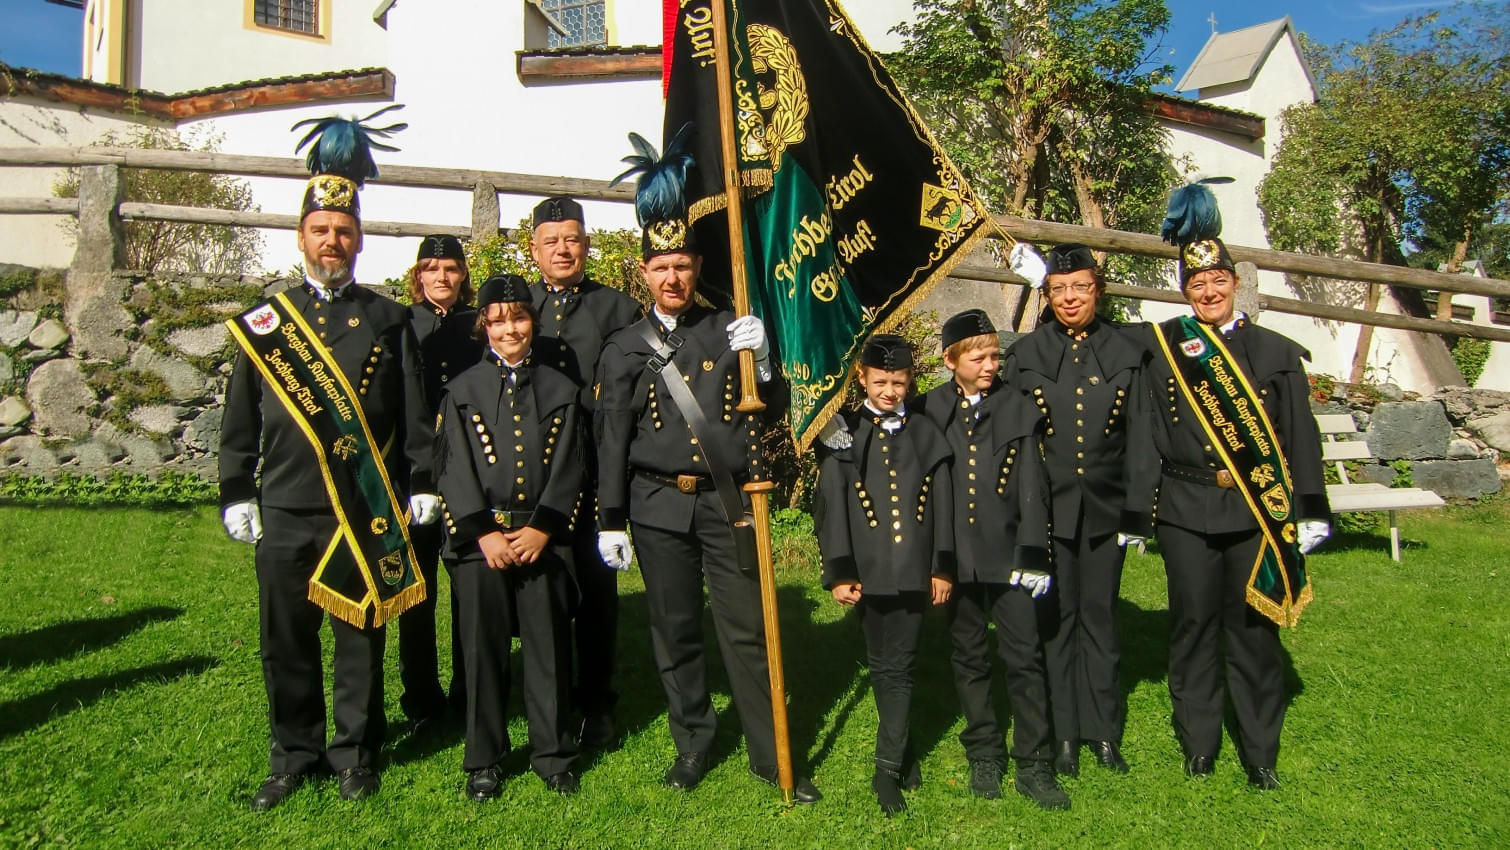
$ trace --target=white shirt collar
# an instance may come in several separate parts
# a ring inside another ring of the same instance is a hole
[[[1239,321],[1246,319],[1246,313],[1239,311],[1234,314],[1234,318],[1219,328],[1220,332],[1225,334],[1231,331]]]
[[[352,285],[350,279],[332,290],[306,274],[305,279],[306,283],[313,288],[317,297],[324,301],[330,301],[333,295],[338,294],[344,291],[345,287]]]
[[[652,312],[656,319],[665,327],[667,331],[674,331],[678,324],[679,316],[671,315],[665,313],[660,310],[658,306],[652,306]]]
[[[866,410],[875,416],[879,416],[883,417],[893,413],[900,417],[906,418],[905,403],[899,404],[895,411],[888,412],[882,411],[873,406],[868,399],[862,403]]]

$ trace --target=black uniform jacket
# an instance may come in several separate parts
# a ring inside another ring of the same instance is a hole
[[[933,422],[909,408],[904,428],[890,435],[879,426],[880,419],[863,407],[843,414],[854,441],[849,449],[826,452],[820,463],[815,523],[823,562],[822,583],[829,590],[840,581],[860,581],[865,594],[889,595],[929,589],[931,575],[954,579],[955,563],[951,518],[955,509],[948,442]]]
[[[352,283],[331,303],[318,299],[308,283],[288,288],[289,302],[318,333],[349,383],[356,389],[368,427],[384,454],[387,470],[401,509],[408,494],[434,492],[432,473],[432,414],[425,408],[418,347],[405,306]],[[331,507],[321,472],[307,438],[276,397],[268,393],[260,374],[244,352],[239,350],[227,390],[219,462],[220,504],[256,498],[263,504],[287,509],[312,510]],[[257,481],[259,457],[261,461],[260,493]]]
[[[485,532],[527,525],[550,534],[552,543],[567,543],[584,479],[584,439],[575,383],[551,367],[533,364],[528,356],[511,383],[508,371],[490,351],[483,360],[450,382],[442,403],[436,445],[438,482],[444,503],[448,551],[460,554]]]
[[[1149,527],[1152,518],[1128,514],[1129,482],[1157,478],[1157,459],[1147,453],[1140,455],[1128,451],[1129,443],[1146,444],[1149,421],[1140,386],[1144,350],[1129,334],[1131,329],[1096,318],[1080,335],[1052,319],[1009,348],[1002,372],[1005,381],[1027,396],[1045,416],[1045,458],[1052,491],[1053,533],[1068,540],[1078,533],[1095,538],[1123,529]]]
[[[1262,400],[1288,463],[1297,519],[1331,519],[1325,487],[1318,428],[1309,407],[1309,385],[1301,360],[1310,354],[1291,339],[1241,318],[1222,339]],[[1153,334],[1157,332],[1151,323],[1139,329],[1147,349],[1146,384],[1152,415],[1152,444],[1160,458],[1181,466],[1217,470],[1222,464],[1174,379],[1173,373]],[[1156,514],[1157,519],[1201,534],[1256,530],[1258,523],[1237,489],[1226,489],[1162,475],[1135,488],[1129,497],[1144,511]]]
[[[475,309],[467,305],[456,304],[448,313],[426,300],[409,307],[411,323],[420,347],[425,402],[429,411],[438,411],[441,394],[449,382],[481,359],[486,344],[475,334],[477,314]]]
[[[977,405],[971,406],[953,379],[915,400],[913,410],[933,422],[945,436],[953,457],[953,538],[959,581],[977,583],[1008,583],[1012,569],[1031,569],[1050,572],[1050,494],[1043,458],[1043,416],[1025,397],[998,380]]]
[[[759,454],[759,433],[736,408],[740,394],[737,353],[729,348],[725,327],[734,320],[734,314],[695,305],[680,316],[675,332],[684,342],[672,358],[687,382],[712,432],[697,441],[665,387],[666,373],[656,373],[646,392],[636,392],[653,350],[640,328],[650,326],[658,339],[666,337],[663,326],[650,314],[609,337],[598,363],[598,411],[595,417],[600,475],[598,497],[599,527],[604,530],[623,530],[631,513],[636,522],[671,531],[690,531],[697,494],[682,493],[674,485],[635,473],[642,471],[655,476],[708,475],[707,461],[730,473],[738,483],[747,479],[750,461]],[[762,415],[769,422],[782,416],[787,403],[786,386],[778,376],[758,389],[767,406]]]
[[[531,286],[532,301],[541,316],[534,347],[537,359],[567,375],[580,389],[581,403],[588,412],[595,409],[593,382],[597,360],[604,343],[616,331],[634,322],[643,313],[640,304],[621,291],[585,278],[577,286],[559,292],[553,291],[542,279]]]

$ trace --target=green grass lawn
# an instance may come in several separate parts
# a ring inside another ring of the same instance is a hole
[[[256,589],[250,549],[225,540],[213,508],[160,510],[0,507],[0,671],[0,846],[374,846],[1005,847],[1504,846],[1510,843],[1510,612],[1506,592],[1508,503],[1408,514],[1404,565],[1391,563],[1383,533],[1334,542],[1310,561],[1317,596],[1298,629],[1285,634],[1292,698],[1279,765],[1285,788],[1265,795],[1248,790],[1229,740],[1211,779],[1183,778],[1166,687],[1167,616],[1163,574],[1157,554],[1128,558],[1121,615],[1129,719],[1124,748],[1133,773],[1120,777],[1087,765],[1081,779],[1065,782],[1074,804],[1068,813],[1041,812],[1014,792],[990,802],[970,798],[942,617],[929,617],[914,708],[914,739],[924,758],[924,783],[905,817],[881,818],[868,788],[875,720],[858,629],[816,585],[816,548],[801,522],[777,535],[779,577],[794,744],[827,797],[816,806],[784,810],[772,790],[749,777],[735,719],[726,715],[713,772],[689,795],[660,788],[659,777],[674,755],[649,651],[642,587],[636,571],[622,580],[621,747],[582,764],[582,793],[566,800],[548,792],[516,751],[503,799],[480,807],[463,798],[459,729],[413,739],[394,728],[379,796],[357,804],[342,802],[329,778],[304,788],[275,812],[254,816],[245,805],[267,770],[265,702],[257,653]],[[399,720],[396,656],[390,634],[388,716]],[[515,693],[515,745],[526,740]]]

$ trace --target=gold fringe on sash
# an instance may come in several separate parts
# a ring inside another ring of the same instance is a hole
[[[382,626],[389,620],[397,617],[409,609],[425,601],[427,588],[422,576],[419,581],[386,600],[379,602],[374,606],[373,621],[374,627]]]
[[[310,579],[308,599],[334,616],[356,628],[366,628],[366,605],[360,602],[354,602],[313,579]],[[373,625],[381,625],[376,621]],[[415,585],[422,588],[424,585]]]

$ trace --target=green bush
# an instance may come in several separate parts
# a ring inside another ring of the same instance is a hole
[[[650,297],[639,270],[640,238],[637,232],[629,230],[591,230],[586,270],[588,276],[599,283],[624,291],[641,303],[649,303]],[[501,273],[519,274],[529,280],[538,279],[539,273],[529,253],[530,229],[528,219],[523,219],[515,229],[488,239],[473,242],[467,245],[467,262],[472,280],[478,286],[491,275]]]
[[[1492,344],[1489,340],[1467,337],[1457,337],[1450,349],[1453,358],[1468,386],[1473,387],[1482,375],[1492,351]]]
[[[135,474],[113,471],[104,479],[85,474],[64,472],[51,479],[42,476],[13,473],[0,475],[0,501],[31,505],[114,506],[152,507],[214,503],[219,495],[216,485],[195,474],[166,470],[154,478],[142,473]]]

